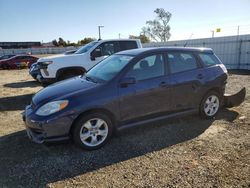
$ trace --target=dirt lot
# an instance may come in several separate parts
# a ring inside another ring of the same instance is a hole
[[[200,120],[198,116],[189,117],[156,123],[142,127],[134,128],[121,133],[110,141],[104,148],[90,152],[80,150],[70,143],[48,146],[35,144],[28,140],[20,114],[31,99],[32,95],[42,88],[28,76],[28,70],[19,70],[5,71],[1,70],[0,75],[0,187],[100,187],[250,187],[250,75],[230,75],[228,91],[236,91],[243,85],[247,87],[247,94],[246,101],[239,107],[228,109],[223,109],[214,120]]]

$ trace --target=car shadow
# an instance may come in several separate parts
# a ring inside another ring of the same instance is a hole
[[[11,111],[20,110],[24,110],[26,105],[30,104],[32,97],[35,94],[26,94],[24,95],[16,96],[6,97],[0,98],[0,112],[3,111]]]
[[[91,151],[84,151],[76,147],[72,143],[64,144],[58,144],[50,146],[34,144],[26,136],[25,131],[21,131],[0,137],[0,185],[4,187],[15,187],[19,186],[30,187],[44,187],[48,184],[87,173],[114,164],[124,161],[156,151],[193,139],[197,137],[207,130],[214,120],[201,120],[196,115],[182,118],[159,122],[129,129],[114,137],[109,143],[99,150]],[[218,115],[216,119],[223,119],[227,121],[232,121],[238,116],[237,112],[225,109],[223,109]]]
[[[28,87],[32,88],[41,86],[41,84],[40,84],[36,81],[26,81],[22,82],[19,82],[4,84],[4,87],[15,88],[24,88]]]
[[[228,73],[230,74],[243,75],[250,75],[250,70],[240,69],[228,69]]]

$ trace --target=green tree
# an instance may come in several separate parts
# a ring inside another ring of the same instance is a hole
[[[162,8],[157,8],[154,12],[156,13],[157,17],[153,20],[146,21],[146,26],[142,28],[142,32],[147,36],[158,43],[158,41],[165,42],[169,39],[171,35],[170,32],[170,28],[169,24],[168,24],[172,16],[172,15],[170,12],[166,11]]]
[[[77,44],[68,40],[67,39],[67,44],[65,45],[70,46],[77,46]]]
[[[52,41],[52,44],[57,47],[58,45],[59,47],[57,40],[56,39]]]
[[[85,38],[79,41],[78,40],[78,45],[84,45],[95,40],[95,38],[85,37]]]
[[[142,43],[149,43],[150,41],[150,40],[146,35],[142,34],[138,36],[130,35],[129,38],[132,39],[140,39]]]
[[[67,46],[66,40],[65,42],[61,37],[58,39],[58,44],[59,46],[63,46],[63,47]]]

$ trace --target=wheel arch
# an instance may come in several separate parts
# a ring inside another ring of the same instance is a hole
[[[92,108],[94,109],[89,109],[80,113],[74,120],[72,124],[71,123],[70,131],[70,135],[72,135],[72,132],[76,122],[82,117],[86,115],[96,113],[100,113],[105,115],[109,117],[112,123],[114,130],[115,132],[116,130],[116,126],[115,126],[117,122],[117,120],[115,116],[111,111],[104,108]]]
[[[223,94],[223,93],[222,89],[220,87],[214,86],[216,87],[213,87],[206,91],[202,97],[202,99],[210,92],[214,92],[218,93],[221,98]]]
[[[58,69],[56,73],[56,79],[58,79],[63,72],[73,72],[77,74],[81,74],[87,71],[86,70],[86,69],[82,67],[78,66],[73,66],[71,67],[66,67]]]
[[[222,89],[219,88],[221,87],[216,86],[212,87],[204,92],[200,98],[200,100],[198,104],[200,109],[200,106],[202,102],[207,95],[207,94],[211,92],[215,92],[219,94],[220,100],[222,103],[223,101],[222,102],[223,98],[223,93]]]

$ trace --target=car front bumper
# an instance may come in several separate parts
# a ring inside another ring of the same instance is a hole
[[[37,79],[37,75],[41,73],[38,71],[40,70],[37,69],[29,71],[29,74],[36,80]]]
[[[41,73],[39,69],[38,71],[38,75],[37,73],[36,80],[37,80],[41,83],[46,84],[51,84],[57,81],[56,80],[55,78],[44,78]]]
[[[66,140],[70,138],[69,136],[70,132],[70,128],[73,122],[73,120],[70,116],[68,117],[58,117],[60,116],[49,118],[39,117],[35,115],[31,106],[32,105],[28,105],[25,110],[22,114],[23,121],[25,122],[26,131],[28,136],[32,141],[36,143],[53,142]]]

